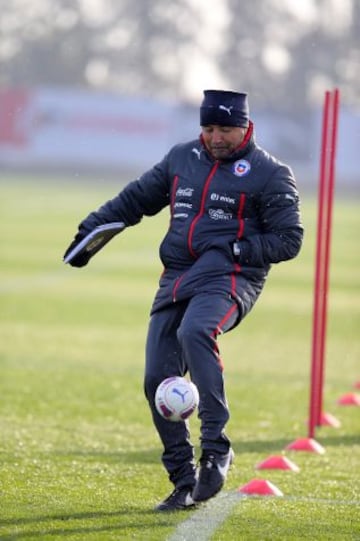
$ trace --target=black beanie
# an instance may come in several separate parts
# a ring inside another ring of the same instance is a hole
[[[204,98],[200,108],[200,126],[214,125],[247,127],[249,123],[249,107],[246,93],[239,93],[231,91],[215,90],[204,90]]]

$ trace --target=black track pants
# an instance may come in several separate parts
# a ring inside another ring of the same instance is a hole
[[[153,314],[150,321],[146,347],[145,393],[150,405],[155,425],[164,447],[162,459],[171,481],[178,487],[195,483],[195,467],[194,450],[191,441],[187,422],[171,422],[164,419],[157,413],[154,404],[154,397],[158,384],[167,377],[177,375],[182,376],[189,371],[192,380],[198,388],[200,397],[199,414],[201,422],[201,448],[220,453],[226,453],[230,444],[224,432],[225,425],[229,418],[229,413],[225,396],[222,366],[216,340],[218,335],[231,329],[238,322],[239,314],[237,304],[232,298],[223,294],[202,294],[194,295],[189,301],[174,304]]]

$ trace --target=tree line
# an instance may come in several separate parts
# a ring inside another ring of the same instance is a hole
[[[34,3],[24,0],[0,1],[0,86],[34,86],[41,85],[72,86],[111,90],[127,94],[142,94],[164,98],[187,99],[187,68],[192,61],[194,51],[207,61],[212,63],[229,88],[248,90],[253,104],[260,107],[300,112],[317,104],[323,88],[337,86],[341,87],[343,102],[353,107],[358,103],[360,92],[360,80],[358,76],[360,65],[360,3],[356,0],[340,0],[336,3],[328,0],[307,1],[308,13],[290,10],[287,3],[276,0],[253,0],[249,2],[234,0],[221,0],[227,14],[217,36],[200,37],[204,18],[198,2],[187,0],[99,0],[89,3],[84,0],[38,0]],[[217,2],[203,2],[204,9],[213,9]],[[217,47],[211,45],[216,37]]]

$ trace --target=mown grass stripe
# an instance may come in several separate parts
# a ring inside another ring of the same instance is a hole
[[[256,498],[257,496],[245,496],[235,492],[224,492],[215,498],[210,500],[196,511],[186,520],[178,525],[175,531],[168,541],[198,541],[209,541],[218,527],[224,522],[240,499]],[[356,506],[360,506],[360,501],[356,500],[344,500],[317,498],[313,498],[290,496],[284,496],[283,499],[289,501],[322,504],[327,505]],[[258,498],[263,498],[259,495]]]

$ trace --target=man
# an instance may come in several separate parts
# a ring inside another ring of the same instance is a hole
[[[303,231],[300,219],[298,194],[291,170],[263,150],[255,142],[246,93],[206,89],[200,111],[201,134],[199,139],[173,147],[160,163],[124,188],[120,194],[89,215],[79,226],[79,231],[66,254],[99,224],[121,221],[127,226],[135,225],[145,216],[154,215],[166,206],[170,208],[170,226],[160,246],[160,255],[164,268],[152,308],[147,340],[144,387],[155,425],[164,447],[162,460],[175,489],[156,509],[160,511],[183,509],[213,497],[221,490],[233,457],[230,441],[223,430],[230,416],[224,391],[223,368],[217,343],[218,335],[233,329],[248,313],[260,294],[271,264],[290,259],[297,255],[301,246]],[[200,393],[199,416],[201,423],[201,457],[197,471],[187,422],[171,423],[157,413],[154,403],[155,390],[165,377],[190,374]],[[89,261],[89,255],[79,255],[70,264],[81,267]]]

